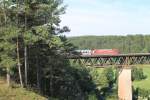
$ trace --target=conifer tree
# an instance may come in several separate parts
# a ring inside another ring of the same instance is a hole
[[[60,25],[61,20],[60,19],[60,15],[65,13],[65,8],[67,7],[62,4],[64,2],[61,0],[46,0],[42,1],[38,0],[30,0],[32,1],[24,0],[25,1],[18,0],[14,1],[8,0],[7,7],[0,7],[5,11],[1,11],[0,14],[1,12],[3,16],[0,17],[2,20],[7,18],[7,22],[6,23],[11,26],[10,27],[6,26],[6,27],[11,28],[12,26],[16,29],[14,31],[15,35],[11,37],[13,37],[13,42],[11,41],[12,44],[15,45],[15,53],[12,53],[12,55],[15,55],[16,53],[15,59],[17,59],[16,62],[18,66],[19,75],[20,79],[20,83],[23,88],[23,78],[21,69],[24,69],[21,67],[25,66],[24,71],[25,69],[25,82],[27,86],[27,58],[29,57],[27,57],[29,49],[28,47],[36,46],[37,47],[43,44],[45,44],[50,48],[47,50],[56,50],[61,48],[65,48],[63,46],[63,42],[60,35],[59,34],[69,31],[70,30],[66,27],[60,28],[59,23]],[[37,78],[38,80],[40,76],[40,74],[37,70]],[[41,52],[38,49],[37,48],[37,53]],[[37,69],[41,66],[38,67],[39,64],[34,64],[37,65]],[[24,56],[22,56],[22,53],[24,52]],[[40,59],[38,58],[31,58],[34,59]],[[40,80],[36,83],[39,84]],[[20,61],[22,60],[20,59],[24,59],[24,61]],[[7,34],[8,36],[10,35],[8,34]],[[2,22],[1,25],[3,24]],[[2,26],[1,29],[3,28]]]

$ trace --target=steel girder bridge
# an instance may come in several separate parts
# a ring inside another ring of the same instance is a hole
[[[122,67],[128,67],[126,68],[133,66],[139,65],[143,65],[144,63],[144,65],[148,64],[146,65],[150,64],[150,53],[130,53],[132,54],[127,54],[111,55],[73,55],[66,57],[71,60],[72,63],[85,65],[88,66],[104,67],[107,66],[105,67],[109,66]]]
[[[113,66],[118,68],[121,69],[119,73],[118,80],[118,99],[121,100],[132,100],[132,89],[131,72],[131,68],[132,66],[147,65],[145,64],[150,65],[150,53],[131,53],[129,54],[110,55],[71,55],[67,57],[68,60],[69,58],[71,62],[75,64],[79,64],[94,67],[104,67],[104,68],[109,66]]]

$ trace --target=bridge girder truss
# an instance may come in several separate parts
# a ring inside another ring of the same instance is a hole
[[[150,64],[150,55],[132,55],[128,56],[125,55],[121,56],[100,56],[92,57],[94,56],[90,57],[91,56],[85,57],[87,56],[83,57],[74,57],[70,58],[71,62],[75,64],[80,64],[88,66],[95,66],[99,67],[102,66],[100,67],[107,66],[118,66],[123,67],[121,66],[128,67],[133,66],[146,64]]]

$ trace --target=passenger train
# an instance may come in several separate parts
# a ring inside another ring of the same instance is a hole
[[[75,55],[75,53],[81,55],[118,55],[119,54],[119,50],[117,49],[94,49],[92,50],[89,49],[85,50],[75,50],[74,53]]]

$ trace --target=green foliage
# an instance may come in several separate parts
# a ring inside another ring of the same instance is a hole
[[[20,61],[21,69],[24,79],[25,63],[25,58],[24,54],[25,52],[24,48],[27,47],[27,53],[28,77],[28,85],[32,87],[32,88],[36,88],[45,95],[58,98],[62,100],[67,99],[76,100],[82,98],[84,98],[88,95],[85,93],[89,93],[94,86],[92,82],[88,77],[88,72],[84,69],[77,69],[73,67],[70,67],[69,62],[65,59],[63,55],[73,48],[72,44],[68,43],[67,39],[60,34],[69,31],[68,27],[65,26],[61,28],[59,25],[61,21],[60,19],[60,15],[65,13],[66,6],[64,5],[62,0],[46,0],[42,1],[38,0],[31,0],[30,2],[26,1],[14,1],[8,0],[9,3],[5,7],[0,5],[0,20],[0,36],[1,34],[0,43],[0,60],[1,66],[5,67],[9,67],[13,74],[12,79],[18,83],[19,78],[18,74],[18,70],[15,66],[18,59],[17,58],[19,54]],[[19,49],[19,52],[16,52],[16,49]],[[19,44],[16,46],[17,42]],[[4,3],[0,2],[1,3],[4,5]],[[15,67],[11,68],[10,67]]]
[[[145,76],[142,68],[138,68],[134,67],[132,70],[132,79],[133,81],[136,80],[140,81],[141,80],[146,78],[146,74]]]
[[[150,98],[149,99],[150,94],[150,90],[146,90],[141,88],[135,88],[137,89],[133,89],[133,100],[144,99],[148,99],[149,100]]]
[[[109,87],[109,81],[106,76],[105,74],[101,74],[100,79],[100,83],[99,84],[100,88],[104,88]]]
[[[96,93],[98,98],[102,98],[99,100],[104,99],[106,99],[106,97],[115,95],[112,93],[116,93],[116,90],[113,90],[113,86],[115,82],[114,69],[112,68],[96,69],[94,68],[89,68],[90,74],[92,78],[92,81],[95,83],[97,92]]]
[[[110,95],[109,93],[106,98],[106,100],[117,100],[118,98],[118,92],[117,94],[118,91],[117,90],[113,90]]]
[[[90,72],[90,74],[92,77],[93,82],[98,85],[99,85],[100,82],[101,84],[101,78],[100,80],[101,75],[98,70],[97,70],[93,68],[89,68]]]
[[[148,35],[128,35],[126,36],[88,36],[76,37],[72,37],[68,38],[72,44],[73,43],[76,46],[80,48],[78,49],[117,49],[121,52],[119,53],[148,53],[150,50],[150,36]]]
[[[97,96],[95,95],[97,94],[91,93],[88,95],[88,100],[98,100]]]
[[[115,77],[114,76],[114,72],[112,67],[108,68],[105,68],[102,74],[104,74],[106,76],[109,83],[113,82]]]
[[[15,66],[16,64],[15,52],[16,46],[13,40],[14,37],[16,36],[15,29],[14,27],[7,26],[7,28],[3,28],[3,29],[1,28],[0,32],[1,36],[0,41],[0,61],[1,59],[0,63],[1,67],[9,68],[10,70],[10,68]]]
[[[148,77],[146,79],[139,81],[133,81],[133,86],[136,88],[142,88],[146,90],[150,90],[149,83],[150,85],[150,70],[149,65],[145,66],[147,65],[141,67],[143,67],[144,76],[145,75]]]
[[[107,87],[111,88],[112,84],[113,85],[114,80],[115,76],[114,78],[114,73],[112,68],[105,68],[102,72],[99,77],[97,77],[95,78],[99,80],[99,82],[97,82],[101,88],[106,88]],[[99,74],[98,72],[97,74]]]
[[[101,74],[97,69],[91,68],[90,69],[90,74],[92,77],[93,82],[97,85],[97,89],[101,90],[103,88],[109,87],[109,81],[110,83],[112,79],[113,80],[114,77],[112,72],[111,74],[111,71],[109,72],[110,69],[108,68],[104,69]]]

